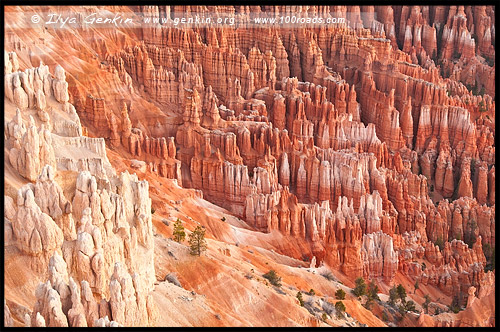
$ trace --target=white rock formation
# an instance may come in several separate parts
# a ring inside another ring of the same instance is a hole
[[[363,273],[366,278],[382,277],[387,281],[391,282],[395,276],[398,266],[398,253],[393,249],[393,238],[381,231],[374,233],[363,235],[363,242],[361,250],[361,255],[363,263]]]

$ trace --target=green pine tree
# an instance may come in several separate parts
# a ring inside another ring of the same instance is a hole
[[[368,289],[366,294],[367,296],[367,298],[364,306],[368,309],[370,310],[371,307],[375,300],[380,301],[380,299],[378,295],[379,289],[377,285],[372,281],[371,281],[368,286]]]
[[[422,309],[423,307],[425,311],[428,315],[428,309],[430,302],[431,304],[431,299],[429,295],[427,294],[423,297],[425,298],[425,302],[422,305]]]
[[[360,277],[355,280],[356,287],[351,291],[358,297],[360,297],[366,294],[366,290],[367,286],[363,278],[361,277]]]
[[[396,289],[398,296],[401,300],[401,301],[404,305],[406,302],[406,291],[404,287],[400,284],[399,284]]]
[[[398,298],[398,295],[396,286],[393,286],[389,291],[389,297],[388,304],[391,304],[389,305],[394,306]]]
[[[380,301],[380,299],[378,295],[379,291],[380,291],[378,286],[372,281],[371,281],[368,286],[368,289],[367,294],[370,299]]]
[[[336,299],[340,300],[344,300],[346,294],[344,290],[339,288],[335,293],[335,295]]]
[[[203,251],[205,251],[207,246],[205,238],[205,230],[201,226],[197,226],[195,229],[189,236],[190,254],[200,256]]]
[[[339,318],[339,319],[343,317],[343,312],[345,312],[346,308],[342,301],[338,301],[335,303],[335,307],[337,314],[337,318]]]
[[[184,228],[182,225],[182,222],[178,217],[177,220],[174,224],[174,228],[173,232],[174,240],[177,242],[181,242],[185,239],[186,235]]]

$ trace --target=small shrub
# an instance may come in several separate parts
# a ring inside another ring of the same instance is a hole
[[[477,162],[475,158],[472,158],[470,162],[470,166],[471,178],[472,178],[475,172],[476,164]]]
[[[278,276],[276,272],[277,271],[271,270],[270,271],[262,276],[267,279],[268,279],[271,284],[278,287],[281,287],[281,277]]]
[[[416,312],[416,309],[414,301],[410,300],[405,303],[405,310],[407,311],[411,311]]]
[[[484,244],[483,247],[485,251],[485,256],[487,260],[484,270],[486,271],[484,272],[493,271],[495,268],[495,247],[492,247],[488,244]]]
[[[472,94],[476,96],[479,95],[478,87],[476,83],[472,88],[471,90]]]
[[[151,214],[154,214],[156,210],[155,209],[154,207],[151,207]]]
[[[335,295],[336,299],[340,300],[344,300],[345,298],[346,293],[345,292],[343,289],[338,289],[335,293]]]
[[[296,296],[299,302],[300,306],[304,307],[302,306],[304,306],[304,301],[302,295],[303,294],[299,291]]]
[[[486,112],[487,110],[486,106],[485,105],[483,99],[481,102],[480,100],[479,107],[479,111],[482,112]]]
[[[490,67],[493,67],[495,61],[494,58],[490,58],[485,56],[486,57],[484,57],[487,63]]]
[[[474,219],[470,219],[467,224],[466,230],[464,236],[464,242],[471,248],[476,241],[475,232],[478,227],[476,222]]]
[[[338,301],[335,303],[335,307],[337,314],[337,318],[339,318],[339,319],[343,317],[343,313],[344,313],[346,308],[342,301]]]
[[[327,314],[325,313],[323,313],[322,316],[322,321],[325,322],[326,322],[326,321],[328,318]]]
[[[444,242],[441,236],[438,236],[435,242],[433,243],[438,246],[441,252],[444,248]]]
[[[226,220],[227,219],[223,216],[221,219],[221,221],[225,222]]]
[[[427,294],[424,296],[425,300],[423,304],[422,303],[422,308],[424,309],[427,314],[428,312],[428,308],[431,301],[431,299],[429,295]]]
[[[405,302],[403,303],[398,306],[398,310],[401,317],[402,318],[405,316],[408,311],[415,311],[416,313],[417,309],[415,307],[415,302],[411,301]]]
[[[311,288],[308,293],[308,295],[314,296],[316,294],[314,290],[314,289]]]
[[[491,258],[492,254],[492,249],[491,245],[487,243],[483,243],[483,252],[487,260]]]
[[[455,295],[452,300],[451,305],[450,303],[449,309],[454,313],[458,313],[461,309],[459,303],[459,297],[456,295]]]

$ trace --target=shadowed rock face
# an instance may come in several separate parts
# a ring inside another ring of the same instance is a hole
[[[277,251],[300,259],[300,250],[351,279],[362,277],[392,286],[399,277],[434,288],[451,298],[459,292],[461,303],[471,311],[490,300],[492,273],[484,270],[491,253],[482,250],[495,247],[495,159],[494,6],[310,6],[309,13],[329,12],[348,19],[348,23],[297,29],[274,27],[256,28],[244,23],[238,27],[173,28],[159,24],[134,28],[70,28],[45,31],[31,27],[25,35],[9,26],[5,47],[5,163],[14,179],[13,193],[5,195],[5,244],[15,246],[37,272],[50,275],[36,290],[36,303],[26,321],[29,326],[130,326],[154,325],[158,314],[152,296],[155,279],[155,246],[150,189],[149,179],[159,177],[174,179],[179,187],[199,189],[198,196],[225,209],[257,232],[279,234],[284,242]],[[119,10],[148,17],[165,17],[178,10],[187,15],[210,14],[208,7],[141,6]],[[237,13],[244,18],[262,11],[288,13],[290,7],[215,6],[212,13]],[[111,152],[140,175],[117,172],[108,158]],[[418,325],[460,325],[460,320],[436,320],[431,316],[420,316]],[[11,9],[5,13],[10,22],[29,14]],[[72,172],[73,182],[62,187],[55,179]],[[305,249],[289,250],[296,240],[306,244]],[[5,310],[6,323],[12,324],[11,311]],[[464,314],[466,324],[477,324]],[[64,43],[72,46],[58,53]],[[99,9],[91,7],[80,10],[92,12]]]

